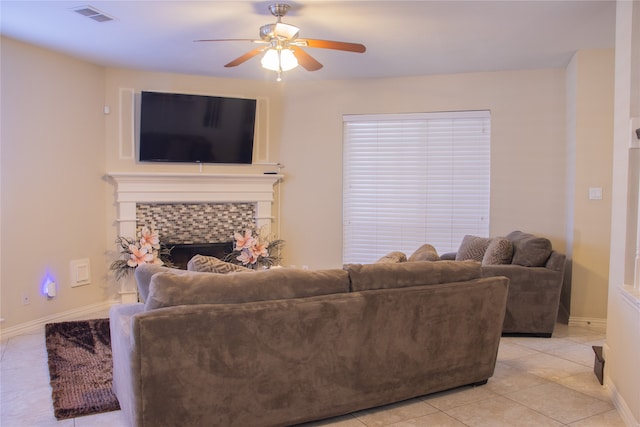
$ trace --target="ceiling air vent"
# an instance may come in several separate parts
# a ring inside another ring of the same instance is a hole
[[[106,22],[114,20],[114,18],[109,16],[93,7],[88,5],[86,6],[82,6],[72,9],[74,11],[79,14],[98,22]]]

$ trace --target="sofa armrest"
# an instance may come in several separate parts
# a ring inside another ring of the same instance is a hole
[[[113,365],[113,390],[117,397],[121,408],[127,419],[136,421],[137,417],[135,399],[140,398],[139,392],[135,389],[134,380],[131,375],[131,365],[134,359],[133,354],[135,350],[133,332],[133,328],[134,316],[144,312],[144,304],[140,303],[133,304],[119,304],[112,306],[109,313],[111,342]]]
[[[528,333],[551,337],[555,326],[563,281],[563,271],[544,267],[529,267],[510,264],[512,265],[490,265],[482,267],[482,277],[501,276],[508,277],[510,281],[507,305],[503,328],[503,333]]]
[[[497,265],[492,265],[482,266],[482,277],[504,276],[510,279],[510,291],[530,289],[537,291],[552,290],[559,292],[562,282],[562,275],[559,271],[546,268],[547,267],[528,267],[510,264],[501,264]]]
[[[564,273],[566,259],[566,255],[556,251],[552,251],[552,252],[547,261],[544,268],[546,268]]]

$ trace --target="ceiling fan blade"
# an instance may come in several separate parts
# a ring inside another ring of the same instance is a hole
[[[363,53],[366,51],[366,47],[363,44],[325,40],[313,39],[297,39],[296,42],[300,42],[304,45],[313,48],[319,48],[339,50],[359,53]]]
[[[225,67],[234,67],[239,65],[243,63],[257,55],[261,53],[264,49],[263,47],[259,47],[252,50],[239,57],[225,65]]]
[[[309,71],[315,71],[320,69],[324,66],[310,55],[303,50],[299,48],[293,48],[291,49],[299,64],[304,68]]]

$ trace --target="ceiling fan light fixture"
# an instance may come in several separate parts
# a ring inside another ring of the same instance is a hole
[[[274,35],[277,37],[283,37],[287,39],[294,39],[298,37],[299,31],[299,27],[292,25],[280,22],[275,24],[274,31]]]
[[[287,71],[292,69],[298,66],[298,62],[291,49],[284,49],[280,51],[280,62],[282,71]]]
[[[260,35],[261,39],[266,41],[270,41],[274,38],[284,40],[289,40],[297,38],[299,33],[299,27],[292,25],[280,22],[277,23],[267,24],[260,27]]]
[[[274,49],[268,49],[265,53],[261,60],[261,64],[263,68],[274,71],[278,71],[280,68],[279,60],[277,51]]]
[[[292,51],[289,49],[285,49],[269,48],[261,59],[262,68],[278,72],[290,70],[298,66],[298,62]]]

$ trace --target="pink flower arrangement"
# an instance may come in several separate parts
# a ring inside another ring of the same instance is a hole
[[[145,248],[149,250],[156,249],[160,249],[160,243],[159,236],[158,232],[153,231],[147,227],[143,227],[139,233],[140,237],[139,243],[141,248]]]
[[[160,247],[159,234],[147,227],[143,227],[139,233],[139,239],[136,244],[129,243],[128,248],[130,255],[127,261],[127,265],[134,268],[141,264],[148,263],[163,265],[163,261],[158,256]]]
[[[284,241],[280,240],[272,240],[270,241],[268,237],[264,236],[262,230],[257,232],[252,228],[246,228],[242,234],[238,232],[234,233],[234,251],[225,257],[226,261],[238,263],[250,268],[265,267],[269,267],[280,262],[279,250]]]
[[[170,249],[163,248],[160,243],[159,234],[155,231],[148,227],[143,226],[138,234],[137,239],[118,237],[116,242],[121,248],[120,252],[124,259],[114,261],[109,268],[114,272],[118,280],[125,276],[139,265],[146,263],[161,265],[165,264],[161,257],[169,255]]]
[[[144,263],[153,263],[154,259],[153,253],[148,253],[148,249],[143,247],[144,248],[139,248],[132,244],[130,244],[129,247],[130,255],[130,259],[127,260],[127,265],[134,268]]]

